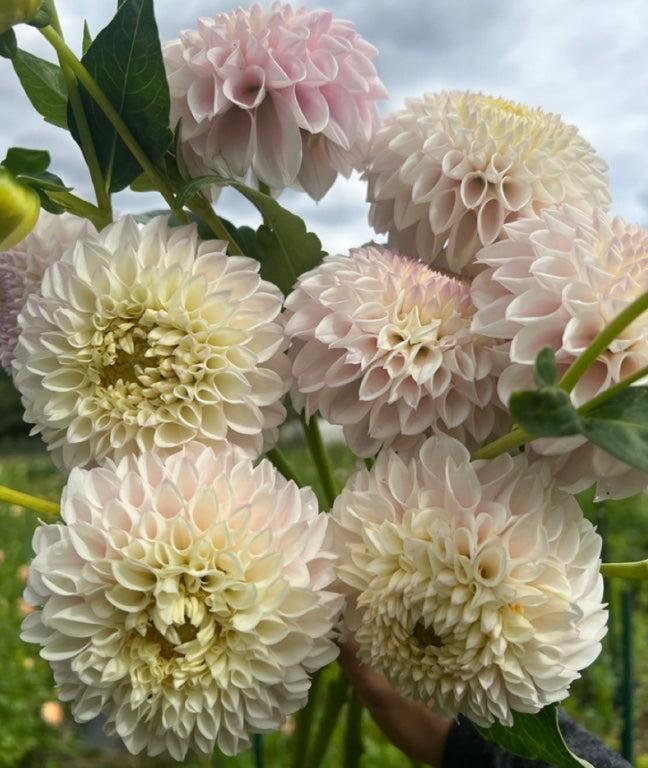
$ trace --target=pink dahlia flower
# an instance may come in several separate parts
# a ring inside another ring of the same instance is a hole
[[[500,377],[498,388],[502,401],[507,404],[512,391],[533,388],[533,366],[538,352],[546,345],[555,351],[559,376],[567,369],[604,327],[635,299],[648,290],[648,232],[617,217],[611,218],[599,210],[587,214],[569,205],[553,210],[544,210],[538,218],[521,220],[506,227],[506,239],[481,250],[476,261],[484,270],[473,280],[471,292],[477,311],[473,319],[473,331],[510,343],[510,363]],[[534,441],[533,447],[544,454],[557,456],[556,473],[573,492],[588,487],[598,480],[600,495],[626,496],[648,486],[646,474],[630,468],[578,437]],[[643,313],[613,341],[579,380],[572,392],[572,400],[577,407],[648,365],[648,317]]]
[[[228,256],[222,241],[199,241],[196,226],[169,227],[167,217],[155,217],[142,228],[127,216],[96,235],[79,241],[45,271],[40,292],[29,297],[19,318],[22,330],[15,352],[14,379],[25,406],[25,417],[42,435],[58,465],[68,469],[148,450],[170,452],[193,439],[210,445],[225,439],[242,447],[254,458],[277,439],[277,428],[286,416],[281,400],[290,386],[290,363],[284,352],[286,345],[281,314],[283,296],[277,287],[259,277],[259,262],[242,256]]]
[[[533,713],[566,697],[571,683],[599,654],[608,616],[602,601],[603,582],[599,571],[601,540],[573,497],[555,487],[547,466],[529,466],[523,455],[471,463],[467,449],[452,438],[443,435],[426,440],[416,457],[407,462],[391,450],[381,452],[371,470],[358,470],[337,499],[331,513],[339,558],[338,576],[349,599],[343,622],[359,643],[359,658],[382,672],[407,695],[427,702],[432,697],[436,711],[449,718],[462,713],[481,726],[488,726],[496,720],[511,726],[514,712]]]
[[[39,289],[42,277],[47,266],[60,258],[65,249],[81,237],[95,231],[93,225],[86,220],[66,213],[56,216],[42,209],[34,229],[23,240],[8,251],[0,252],[0,362],[5,370],[11,375],[15,348],[19,333],[18,316],[28,296]]]
[[[558,116],[479,93],[451,91],[425,95],[422,99],[407,99],[406,107],[386,117],[375,138],[367,171],[370,223],[378,233],[389,233],[389,244],[428,263],[434,262],[456,273],[474,273],[474,255],[483,246],[489,245],[502,237],[504,224],[521,217],[536,216],[541,209],[567,202],[589,211],[595,206],[606,207],[610,201],[605,164],[573,126],[563,123]]]
[[[223,445],[216,450],[193,444],[166,458],[148,453],[89,470],[74,468],[62,496],[62,523],[39,526],[34,537],[35,558],[32,562],[24,600],[37,607],[23,622],[22,639],[42,646],[41,655],[51,663],[62,701],[70,701],[74,718],[82,723],[104,713],[108,733],[120,735],[130,752],[154,755],[166,751],[181,761],[189,748],[210,756],[215,746],[230,756],[249,746],[248,732],[270,732],[306,703],[312,673],[334,659],[338,651],[331,639],[342,599],[328,590],[334,577],[333,558],[327,543],[328,516],[319,514],[314,493],[282,478],[266,459],[256,466],[235,447]]]
[[[376,102],[387,95],[371,61],[377,51],[356,32],[352,22],[335,19],[325,10],[308,11],[275,2],[268,11],[255,3],[248,12],[242,9],[199,20],[197,30],[183,31],[178,39],[166,43],[163,49],[172,99],[171,118],[173,124],[182,119],[183,150],[189,170],[195,175],[214,173],[244,179],[249,174],[275,190],[297,184],[317,201],[325,194],[339,172],[346,176],[364,166],[370,142],[379,121]]]
[[[343,425],[346,439],[356,455],[371,456],[384,444],[401,448],[433,430],[451,431],[460,437],[480,442],[491,434],[504,410],[497,407],[496,378],[502,357],[494,344],[469,329],[474,311],[467,282],[434,271],[426,265],[386,249],[368,247],[352,250],[349,256],[327,256],[320,266],[301,276],[296,288],[286,301],[287,314],[286,331],[292,342],[295,405],[304,405],[307,419],[317,410],[332,424]]]

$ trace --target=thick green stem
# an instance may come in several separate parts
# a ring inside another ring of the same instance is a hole
[[[65,190],[47,190],[47,196],[54,202],[59,203],[74,214],[85,218],[91,221],[96,228],[100,230],[112,220],[109,211],[97,207]]]
[[[285,478],[294,482],[300,487],[304,485],[293,468],[279,449],[276,447],[265,452],[267,457],[275,467]]]
[[[231,255],[241,255],[241,251],[238,245],[226,228],[221,220],[214,211],[211,205],[201,193],[190,199],[187,205],[191,211],[200,216],[206,223],[217,238],[224,240],[228,243],[228,250]]]
[[[643,580],[648,579],[648,559],[643,561],[620,563],[605,563],[601,565],[600,570],[602,575],[607,578],[621,578],[635,580]]]
[[[348,695],[349,684],[345,676],[339,673],[337,678],[329,683],[326,701],[319,726],[310,755],[310,759],[304,764],[310,768],[318,768],[325,756],[333,733]]]
[[[566,391],[570,392],[589,367],[594,363],[597,358],[619,334],[641,314],[648,309],[648,291],[640,296],[628,306],[603,329],[572,364],[565,373],[559,382],[559,386]]]
[[[318,700],[317,694],[322,678],[322,671],[319,670],[313,674],[307,705],[295,715],[295,745],[293,757],[292,768],[303,768],[306,764],[306,758],[310,737],[310,733]]]
[[[167,181],[143,150],[124,121],[119,113],[105,95],[94,79],[61,37],[52,26],[39,29],[43,35],[54,48],[62,65],[66,65],[80,83],[103,112],[129,150],[136,159],[154,186],[162,195],[169,206],[178,216],[181,212],[177,208],[173,192]]]
[[[362,729],[361,725],[363,706],[356,692],[353,692],[350,699],[348,708],[345,737],[344,754],[344,768],[359,768],[361,759],[364,749],[362,737]]]
[[[302,423],[308,446],[321,482],[326,501],[329,507],[331,507],[337,495],[337,491],[333,477],[332,467],[321,436],[318,423],[317,416],[313,415],[307,423],[302,415]]]
[[[10,504],[14,504],[29,508],[37,512],[53,515],[60,515],[60,508],[58,504],[24,493],[15,490],[4,486],[0,486],[0,500]]]

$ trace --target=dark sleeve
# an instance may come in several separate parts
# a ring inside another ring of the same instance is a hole
[[[467,719],[460,717],[449,732],[444,753],[444,758],[441,768],[463,768],[467,766],[474,768],[548,768],[548,764],[542,761],[531,760],[513,755],[496,744],[483,738]],[[561,709],[559,715],[560,728],[567,744],[576,755],[588,761],[596,768],[631,768],[630,764],[583,728],[571,720]]]

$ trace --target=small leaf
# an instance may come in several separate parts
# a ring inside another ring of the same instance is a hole
[[[120,6],[115,16],[93,41],[83,57],[82,62],[128,127],[151,161],[156,162],[163,156],[173,137],[169,125],[170,98],[152,0],[125,0]],[[81,85],[79,89],[103,176],[109,181],[109,188],[112,193],[123,189],[142,173],[141,166],[119,137],[111,123]],[[68,119],[73,137],[80,144],[80,140],[73,113],[69,108]]]
[[[545,346],[539,352],[535,362],[534,375],[535,382],[538,388],[555,386],[557,378],[555,353],[550,346]]]
[[[648,473],[648,387],[628,387],[615,394],[593,409],[586,411],[583,417],[583,433],[589,440],[620,460],[643,471]]]
[[[14,58],[18,50],[17,43],[17,39],[13,28],[10,28],[0,35],[0,56],[5,58],[12,59]]]
[[[284,208],[271,197],[251,188],[240,182],[214,175],[195,179],[187,184],[178,196],[178,204],[183,205],[204,187],[213,184],[226,184],[237,190],[256,206],[262,215],[265,224],[257,232],[252,253],[243,252],[261,261],[261,273],[264,278],[274,283],[286,294],[291,290],[300,275],[318,265],[325,254],[322,249],[320,240],[315,234],[308,231],[302,219]]]
[[[82,54],[85,55],[89,48],[92,43],[92,38],[88,24],[86,19],[84,21],[82,41]]]
[[[516,392],[512,394],[509,403],[509,408],[516,422],[527,432],[536,437],[556,437],[582,433],[582,419],[578,412],[571,402],[569,394],[559,387],[547,387],[537,391],[528,391]]]
[[[16,177],[22,174],[36,174],[44,172],[49,167],[51,159],[49,152],[45,150],[38,150],[16,147],[11,147],[1,164],[10,170]]]
[[[67,129],[67,92],[62,72],[59,66],[31,54],[22,50],[18,50],[12,61],[14,68],[24,90],[32,105],[41,116],[48,122],[59,127]]]
[[[557,707],[547,706],[536,714],[514,713],[514,723],[512,727],[506,727],[496,723],[488,728],[477,727],[481,734],[509,751],[526,758],[542,760],[557,768],[594,768],[589,762],[577,756],[568,748],[559,730]]]
[[[22,173],[17,176],[17,179],[37,189],[69,191],[71,187],[66,186],[60,178],[54,174],[46,171],[39,173]]]
[[[27,24],[39,28],[47,26],[51,24],[54,13],[53,0],[42,0],[35,15],[27,21]]]

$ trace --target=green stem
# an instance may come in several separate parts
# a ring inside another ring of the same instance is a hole
[[[559,382],[559,387],[570,393],[576,384],[586,371],[617,336],[641,314],[648,308],[648,291],[640,296],[630,304],[601,331],[567,370]]]
[[[472,460],[491,459],[501,454],[510,452],[521,445],[534,439],[533,435],[518,427],[507,434],[491,442],[477,450],[472,456]]]
[[[313,415],[307,423],[303,415],[301,419],[304,432],[308,446],[321,482],[326,502],[331,507],[337,495],[337,491],[333,477],[332,467],[321,436],[318,423],[317,416]]]
[[[636,580],[648,579],[648,559],[643,561],[620,563],[603,563],[600,568],[601,573],[604,577],[611,578],[620,578]]]
[[[258,185],[259,192],[268,196],[272,196],[271,195],[270,187],[264,182],[260,181],[259,180]]]
[[[361,723],[363,707],[356,692],[353,692],[350,699],[347,715],[345,739],[344,760],[344,768],[358,768],[363,752],[363,747]]]
[[[221,220],[214,211],[211,205],[201,193],[190,199],[187,204],[190,210],[200,216],[206,223],[217,238],[224,240],[228,243],[228,250],[231,255],[241,255],[242,253],[238,245]]]
[[[263,736],[260,734],[251,734],[251,741],[254,759],[254,764],[255,768],[264,768],[264,749]]]
[[[322,678],[322,671],[319,670],[313,674],[307,705],[295,715],[295,746],[292,765],[292,768],[303,768],[306,764],[306,758],[311,728],[317,703],[317,696]]]
[[[164,198],[171,209],[179,216],[182,212],[178,210],[173,192],[167,181],[146,154],[118,112],[105,95],[94,79],[61,37],[51,25],[40,29],[43,35],[54,48],[62,65],[67,65],[78,81],[87,91],[110,122],[126,146],[145,172],[151,182]]]
[[[318,768],[326,753],[329,743],[342,709],[347,699],[349,684],[345,676],[340,672],[337,678],[329,683],[326,700],[319,727],[310,755],[310,759],[304,764],[310,768]]]
[[[58,504],[27,494],[12,489],[4,486],[0,486],[0,500],[11,504],[15,504],[32,509],[37,512],[53,515],[60,515],[60,508]]]
[[[577,409],[581,415],[585,415],[619,392],[628,387],[636,381],[648,375],[648,366],[646,366],[624,379],[608,389],[600,393],[589,401]]]
[[[275,467],[286,479],[291,480],[296,483],[299,487],[303,487],[303,484],[294,470],[281,451],[276,447],[265,452],[267,457]]]
[[[99,231],[111,221],[111,216],[105,209],[101,209],[65,190],[47,190],[45,194],[53,201],[61,204],[68,210],[79,216],[87,218]]]

